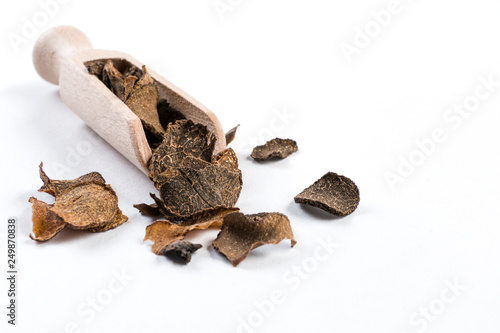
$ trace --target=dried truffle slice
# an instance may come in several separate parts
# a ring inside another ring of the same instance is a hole
[[[152,248],[152,252],[158,255],[162,254],[162,250],[168,245],[176,241],[182,240],[189,231],[196,229],[206,229],[210,227],[211,223],[193,224],[187,226],[180,224],[176,224],[166,220],[159,220],[150,225],[146,229],[146,234],[144,240],[150,240],[154,242]]]
[[[112,59],[102,59],[87,62],[85,63],[89,73],[97,77],[104,84],[119,98],[123,101],[127,99],[135,83],[142,75],[141,70],[133,65],[128,66],[123,73],[116,67]]]
[[[111,222],[98,227],[85,229],[91,232],[102,232],[110,230],[115,228],[121,225],[127,221],[128,217],[123,214],[119,208],[118,207],[114,218]]]
[[[211,227],[218,228],[222,226],[224,216],[225,216],[231,213],[239,211],[239,208],[233,207],[229,208],[217,208],[201,212],[183,220],[179,222],[182,225],[186,226],[194,224],[204,224],[208,223]]]
[[[268,160],[274,157],[278,158],[283,159],[287,157],[297,151],[298,149],[297,145],[295,141],[290,139],[284,139],[276,138],[271,140],[260,146],[256,146],[253,150],[251,154],[252,158],[258,161],[263,161]]]
[[[100,174],[96,172],[90,173],[73,180],[51,180],[43,170],[43,163],[40,163],[40,176],[44,183],[39,191],[46,192],[55,196],[55,202],[52,206],[33,198],[29,198],[33,205],[33,234],[31,238],[40,241],[48,240],[65,227],[76,229],[88,230],[92,232],[101,232],[115,228],[128,220],[118,207],[118,200],[115,193],[109,185],[105,184],[105,181]]]
[[[158,255],[160,255],[166,246],[174,242],[181,240],[191,231],[197,229],[206,229],[210,227],[221,227],[224,216],[230,213],[233,213],[235,208],[232,209],[222,210],[215,210],[210,214],[198,217],[185,222],[177,223],[171,222],[167,220],[159,220],[146,227],[146,233],[144,241],[149,240],[153,241],[152,252]]]
[[[158,206],[156,203],[152,204],[148,204],[142,203],[140,204],[134,204],[133,207],[137,209],[138,209],[141,214],[141,215],[153,217],[162,215],[161,211],[160,211]]]
[[[290,239],[292,248],[296,244],[288,218],[284,214],[278,213],[263,213],[247,215],[237,212],[225,216],[223,222],[222,228],[216,239],[212,242],[215,249],[229,260],[233,266],[236,266],[247,257],[251,250],[265,244],[278,244],[284,239]]]
[[[141,120],[144,127],[152,132],[153,134],[161,136],[164,132],[164,130],[160,123],[157,112],[158,92],[158,88],[154,80],[147,71],[145,66],[143,66],[143,76],[134,85],[125,103]]]
[[[150,178],[154,181],[156,177],[164,171],[168,167],[174,167],[179,166],[186,157],[192,157],[200,159],[206,162],[211,162],[215,143],[215,136],[204,126],[200,124],[195,124],[190,120],[181,120],[170,124],[167,128],[162,143],[153,154],[150,164]]]
[[[215,137],[204,125],[196,124],[189,120],[182,120],[169,125],[166,132],[162,143],[153,154],[150,165],[150,176],[159,192],[161,199],[154,198],[160,211],[169,221],[172,217],[183,219],[210,209],[234,207],[241,191],[242,179],[236,155],[232,149],[227,149],[216,156],[212,158],[214,147]]]
[[[66,225],[63,219],[49,209],[53,206],[48,204],[33,197],[28,200],[32,205],[32,217],[33,225],[32,234],[30,234],[30,238],[36,241],[43,242],[48,240],[52,238],[62,230]]]
[[[122,101],[123,101],[127,100],[131,93],[135,84],[138,79],[136,76],[126,76],[123,83],[123,97]]]
[[[238,125],[236,126],[230,130],[225,134],[226,145],[228,145],[234,140],[237,130],[237,128],[241,125]]]
[[[132,64],[131,64],[123,71],[123,75],[126,77],[132,76],[137,78],[138,79],[142,78],[143,73],[140,68]]]
[[[164,202],[154,194],[152,193],[150,193],[151,198],[153,199],[155,203],[154,205],[156,205],[159,211],[166,219],[175,221],[176,219],[175,215],[174,215],[168,211],[164,204]]]
[[[175,253],[176,256],[181,259],[187,263],[191,261],[191,255],[203,246],[200,244],[194,244],[188,241],[182,240],[168,245],[160,252],[167,257],[171,253]]]
[[[189,168],[170,168],[166,170],[169,174],[166,180],[160,184],[159,192],[163,202],[163,206],[165,210],[174,215],[180,217],[186,217],[207,210],[220,207],[232,207],[236,204],[241,188],[241,172],[236,172],[218,163],[214,163],[200,170]]]
[[[54,196],[57,196],[66,189],[83,183],[90,182],[105,184],[105,181],[101,174],[97,172],[91,172],[73,180],[53,180],[49,178],[43,170],[43,163],[41,163],[39,167],[40,178],[41,178],[44,184],[42,186],[38,191],[48,193]]]
[[[98,79],[102,81],[103,69],[105,65],[105,61],[101,60],[95,60],[87,62],[86,61],[86,66],[88,70],[89,74],[96,76]]]
[[[118,209],[118,201],[115,193],[109,185],[104,185],[100,183],[92,182],[87,182],[68,188],[57,196],[54,204],[51,210],[62,218],[68,223],[68,226],[74,229],[87,229],[101,227],[106,224],[113,223]]]
[[[221,167],[223,167],[233,172],[240,172],[238,166],[238,160],[236,155],[233,149],[229,148],[228,148],[216,155],[213,160],[213,163]]]
[[[125,78],[122,73],[119,72],[115,67],[112,61],[108,60],[105,65],[103,69],[102,76],[102,81],[120,100],[125,101],[124,95],[124,82]]]
[[[355,183],[350,179],[332,172],[329,172],[320,179],[297,195],[294,199],[296,203],[309,205],[315,207],[317,207],[337,216],[345,216],[354,212],[358,205],[360,200],[359,190]]]

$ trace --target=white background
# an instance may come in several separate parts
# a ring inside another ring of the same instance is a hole
[[[401,0],[399,12],[348,61],[341,49],[342,42],[354,45],[357,29],[376,28],[371,12],[386,9],[390,1],[304,1],[222,0],[232,8],[220,16],[210,1],[70,1],[52,9],[52,17],[45,21],[38,1],[2,1],[0,16],[2,26],[0,100],[1,165],[0,218],[1,222],[0,266],[6,271],[6,221],[10,216],[18,218],[18,326],[6,325],[7,280],[0,278],[1,330],[11,332],[238,332],[333,332],[498,332],[500,328],[499,120],[500,86],[460,123],[445,119],[449,109],[473,97],[482,77],[500,81],[500,4],[493,0],[455,1]],[[84,31],[97,48],[125,51],[152,67],[215,112],[225,129],[241,124],[232,147],[237,151],[245,183],[238,205],[244,213],[276,211],[288,214],[298,243],[292,250],[288,242],[260,247],[235,269],[210,246],[218,230],[192,232],[188,238],[203,245],[186,267],[150,252],[151,243],[142,241],[151,218],[141,216],[131,205],[150,200],[148,193],[155,190],[150,180],[103,141],[93,139],[92,131],[60,101],[57,87],[40,79],[31,63],[32,45],[43,29],[62,24],[72,25]],[[30,195],[52,203],[50,196],[36,191],[41,185],[37,170],[42,160],[49,176],[71,179],[91,171],[100,171],[118,194],[120,207],[130,220],[115,230],[97,234],[65,230],[45,244],[37,244],[28,237],[31,230]],[[329,170],[351,177],[361,189],[361,203],[353,215],[340,219],[292,203],[295,195]],[[260,164],[249,159],[252,144],[264,142],[270,135],[297,140],[300,151],[285,160]],[[397,174],[401,159],[423,156],[415,142],[429,139],[435,129],[442,129],[446,138],[392,189],[386,179],[387,173]],[[339,245],[325,260],[318,262],[314,251],[328,239]],[[109,299],[109,285],[122,270],[132,279]],[[40,28],[30,35],[21,29],[36,16]],[[268,302],[275,291],[281,291],[285,300],[269,309]],[[89,300],[96,297],[109,302],[93,313]],[[274,119],[276,111],[295,115],[286,121]],[[300,279],[292,270],[305,265],[308,273]],[[16,48],[9,40],[15,36],[25,39]],[[466,290],[453,291],[448,285],[456,283]],[[260,310],[255,302],[267,305],[267,311]]]

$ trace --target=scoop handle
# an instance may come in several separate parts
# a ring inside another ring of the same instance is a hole
[[[35,44],[33,52],[33,62],[36,70],[42,78],[49,82],[57,85],[59,84],[60,70],[64,63],[70,60],[72,54],[83,50],[92,49],[91,43],[87,36],[79,30],[70,26],[57,26],[46,31],[39,37]]]

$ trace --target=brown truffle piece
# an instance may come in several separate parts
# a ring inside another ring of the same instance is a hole
[[[360,200],[359,190],[355,183],[350,179],[332,172],[329,172],[320,179],[297,195],[294,199],[296,203],[304,204],[319,208],[337,216],[345,216],[354,212],[358,205]]]
[[[126,76],[123,82],[123,97],[122,101],[123,101],[127,100],[131,93],[135,84],[138,79],[136,76]],[[119,97],[121,96],[116,95]]]
[[[154,197],[160,211],[169,221],[173,217],[179,220],[183,220],[197,214],[217,208],[229,208],[235,205],[241,191],[242,181],[241,172],[238,167],[237,157],[232,149],[227,149],[212,158],[214,148],[215,138],[204,125],[196,124],[189,120],[181,120],[169,125],[166,132],[162,143],[153,154],[150,164],[150,176],[159,192],[161,199]]]
[[[159,209],[157,204],[148,204],[142,203],[140,204],[134,204],[133,207],[137,209],[138,209],[141,214],[141,215],[153,217],[162,215],[162,214]]]
[[[234,208],[231,209],[218,209],[213,211],[209,214],[207,214],[193,218],[191,220],[179,223],[174,223],[167,220],[159,220],[146,227],[146,233],[144,241],[149,240],[153,241],[152,252],[158,255],[160,255],[166,246],[174,242],[181,240],[191,231],[197,229],[206,229],[210,227],[221,227],[224,216],[238,209]]]
[[[54,204],[51,210],[61,217],[72,229],[87,229],[99,227],[113,222],[118,208],[116,195],[109,185],[104,185],[99,183],[87,182],[68,188],[57,196]]]
[[[28,200],[32,205],[32,217],[33,225],[32,234],[30,234],[30,238],[37,241],[42,242],[46,241],[50,239],[60,232],[67,224],[56,214],[50,210],[52,206],[33,197]]]
[[[143,75],[133,86],[128,97],[125,101],[125,103],[141,120],[143,127],[151,132],[152,134],[161,138],[164,130],[160,123],[157,110],[158,96],[158,88],[154,80],[147,71],[145,66],[142,67]]]
[[[182,240],[188,232],[197,229],[206,229],[210,227],[212,223],[208,222],[206,223],[186,225],[180,224],[176,224],[166,220],[159,220],[146,227],[146,234],[144,240],[150,240],[154,242],[152,248],[152,252],[158,255],[162,254],[162,250],[168,245],[176,241]]]
[[[95,76],[137,115],[141,121],[149,145],[152,149],[156,149],[162,141],[163,134],[168,124],[186,118],[181,112],[172,107],[165,99],[159,100],[159,85],[150,75],[147,71],[145,66],[140,69],[136,66],[126,61],[117,59],[102,59],[98,60],[85,62],[89,73]]]
[[[153,181],[168,167],[176,167],[180,166],[185,158],[189,157],[209,163],[211,162],[213,152],[215,144],[215,137],[204,125],[196,124],[190,120],[181,120],[174,123],[169,124],[164,135],[163,142],[153,154],[150,164],[150,177]],[[185,162],[183,166],[190,167]]]
[[[115,67],[112,61],[108,60],[105,64],[102,74],[102,81],[120,100],[125,101],[124,84],[125,77]]]
[[[194,244],[188,241],[182,240],[168,245],[160,252],[167,257],[170,253],[174,253],[178,258],[182,259],[186,263],[190,263],[192,254],[203,246],[200,244]]]
[[[87,62],[85,64],[88,70],[89,74],[96,76],[98,79],[102,81],[103,70],[105,65],[105,61],[101,60],[95,60]]]
[[[278,213],[263,213],[247,215],[237,212],[225,216],[223,222],[222,228],[216,239],[212,242],[215,249],[229,260],[233,266],[236,266],[247,257],[251,250],[265,244],[278,244],[284,239],[290,239],[292,248],[296,244],[290,224],[289,220],[284,214]]]
[[[43,164],[40,164],[40,176],[44,183],[39,191],[48,193],[55,196],[55,203],[51,205],[33,198],[29,200],[33,205],[33,234],[29,236],[36,241],[45,241],[51,238],[65,227],[81,230],[87,230],[93,232],[100,232],[110,230],[126,222],[128,218],[124,215],[118,207],[118,200],[115,193],[109,185],[105,184],[105,181],[99,173],[95,172],[90,173],[73,180],[51,180],[43,170]]]
[[[102,232],[110,230],[115,228],[121,225],[127,221],[128,217],[123,214],[119,208],[117,208],[115,216],[111,222],[92,228],[84,229],[93,232]],[[72,228],[69,224],[68,227]]]
[[[276,138],[269,141],[264,144],[265,145],[256,146],[253,150],[251,154],[252,158],[258,161],[263,161],[268,160],[274,157],[278,158],[283,159],[287,157],[297,151],[298,149],[297,145],[295,141],[290,139],[284,139]]]
[[[230,130],[225,134],[226,145],[228,145],[234,140],[237,130],[237,128],[241,125],[238,125],[236,126]]]
[[[92,172],[84,175],[73,180],[53,180],[49,178],[43,170],[43,162],[39,166],[39,171],[40,177],[44,183],[38,191],[48,193],[54,196],[58,196],[60,193],[69,188],[86,182],[93,182],[103,184],[105,184],[105,181],[101,174],[97,172]]]

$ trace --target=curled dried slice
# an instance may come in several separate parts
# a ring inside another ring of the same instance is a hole
[[[229,260],[233,266],[236,266],[247,257],[251,250],[265,244],[278,244],[284,239],[290,239],[292,248],[296,244],[290,224],[289,220],[284,214],[278,213],[263,213],[247,215],[237,212],[225,216],[223,222],[222,228],[216,239],[212,242],[215,249]]]
[[[154,80],[147,71],[145,66],[143,66],[143,76],[133,86],[128,97],[125,101],[125,103],[141,120],[144,127],[156,135],[160,135],[164,133],[164,130],[160,123],[157,111],[158,95],[158,88]]]
[[[159,209],[157,204],[148,204],[143,203],[139,204],[134,204],[133,207],[137,209],[138,209],[141,214],[141,215],[154,217],[157,216],[162,215],[161,211]]]
[[[38,191],[48,193],[54,196],[58,196],[62,192],[68,188],[84,183],[89,182],[94,182],[98,183],[105,184],[105,181],[101,174],[97,172],[91,172],[73,180],[53,180],[49,178],[43,170],[43,163],[40,163],[39,169],[40,177],[44,183]]]
[[[103,67],[102,78],[103,83],[119,98],[123,101],[125,100],[124,95],[124,77],[122,73],[116,69],[112,61],[108,60]]]
[[[230,130],[225,134],[226,145],[228,145],[234,140],[237,130],[237,128],[241,125],[238,125],[236,126]]]
[[[54,204],[51,210],[68,223],[68,227],[75,229],[87,229],[100,227],[114,222],[114,219],[118,209],[118,201],[115,193],[109,185],[93,182],[86,182],[69,188],[58,195]]]
[[[288,139],[284,139],[276,138],[267,142],[263,145],[257,146],[252,150],[251,157],[256,160],[261,161],[268,160],[274,157],[284,159],[298,150],[297,144],[294,140]]]
[[[65,227],[94,232],[101,232],[115,228],[128,220],[118,207],[118,200],[116,194],[99,173],[95,172],[90,173],[73,180],[52,180],[43,172],[43,162],[40,166],[40,176],[44,183],[39,191],[48,193],[56,197],[54,205],[49,205],[32,197],[29,201],[33,204],[33,234],[29,236],[36,241],[47,241]]]
[[[146,228],[146,234],[144,240],[150,240],[154,242],[152,248],[152,252],[158,255],[162,254],[162,250],[168,245],[176,241],[182,240],[189,231],[196,229],[206,229],[210,227],[209,223],[198,224],[194,224],[187,226],[179,224],[176,224],[166,220],[160,220],[153,223]]]
[[[224,216],[233,212],[236,208],[223,210],[215,210],[210,214],[203,215],[185,222],[178,223],[174,223],[167,220],[159,220],[146,227],[146,233],[144,241],[149,240],[153,241],[152,252],[158,255],[160,255],[166,246],[174,242],[181,240],[191,231],[197,229],[206,229],[210,227],[220,227],[222,223]]]
[[[43,242],[49,240],[62,230],[66,225],[63,219],[49,209],[52,207],[48,204],[33,197],[28,200],[32,205],[32,217],[33,225],[32,234],[30,234],[30,238],[37,241]]]
[[[183,260],[187,263],[191,261],[191,255],[203,246],[200,244],[194,244],[188,241],[182,240],[168,245],[162,250],[162,254],[166,256],[170,253],[174,253],[179,258]]]
[[[350,179],[332,172],[329,172],[320,179],[297,195],[294,199],[296,203],[304,204],[319,208],[337,216],[345,216],[354,212],[358,205],[360,200],[359,190],[355,183]]]

